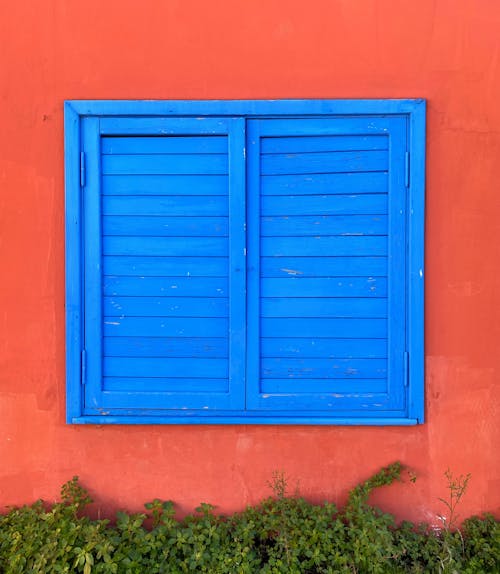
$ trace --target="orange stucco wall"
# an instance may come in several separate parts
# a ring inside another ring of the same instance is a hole
[[[296,0],[141,0],[21,0],[0,3],[0,505],[33,501],[37,497],[55,499],[62,483],[78,473],[105,512],[120,505],[133,509],[155,496],[176,500],[182,513],[203,500],[216,504],[224,511],[243,507],[269,493],[267,482],[274,470],[283,469],[306,497],[341,500],[350,486],[396,458],[413,467],[419,477],[416,484],[397,485],[377,495],[375,501],[401,517],[433,521],[446,488],[443,473],[448,466],[456,473],[472,472],[472,482],[462,510],[463,515],[488,510],[500,513],[500,239],[500,4],[495,0],[318,0],[312,3]],[[409,428],[190,426],[67,426],[64,422],[65,383],[63,121],[63,99],[108,99],[315,98],[382,98],[419,97],[428,98],[426,309],[426,425]]]

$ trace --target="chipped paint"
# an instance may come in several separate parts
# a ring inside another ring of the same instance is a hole
[[[302,275],[303,273],[302,271],[290,269],[285,268],[281,268],[280,270],[290,275]]]

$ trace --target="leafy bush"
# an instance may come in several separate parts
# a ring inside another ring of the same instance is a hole
[[[369,505],[368,498],[373,489],[390,484],[401,477],[402,466],[395,462],[353,489],[344,508],[339,510],[334,504],[314,505],[298,496],[288,496],[286,477],[278,472],[271,483],[275,494],[257,505],[228,517],[217,516],[210,504],[201,504],[196,513],[181,520],[175,520],[173,503],[156,499],[145,505],[146,513],[130,514],[119,512],[114,526],[108,520],[91,520],[80,512],[91,501],[76,477],[62,487],[62,501],[50,507],[39,501],[30,506],[12,509],[0,519],[0,574],[41,573],[183,574],[187,573],[236,574],[262,574],[407,573],[500,573],[500,523],[491,515],[470,518],[463,523],[461,531],[455,527],[456,507],[467,487],[468,477],[455,479],[447,473],[450,498],[444,501],[449,515],[440,531],[407,522],[397,525],[393,517]]]

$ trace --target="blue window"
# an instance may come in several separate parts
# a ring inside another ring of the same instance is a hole
[[[409,425],[423,422],[423,289],[425,102],[421,100],[289,100],[281,101],[67,101],[65,110],[66,156],[67,421],[71,423],[184,423],[333,424]]]

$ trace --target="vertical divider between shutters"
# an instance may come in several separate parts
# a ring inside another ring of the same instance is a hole
[[[84,225],[84,318],[84,335],[87,364],[86,372],[87,378],[87,383],[84,388],[84,408],[94,408],[103,403],[100,399],[102,391],[102,331],[103,327],[102,310],[102,232],[101,209],[102,202],[101,193],[101,171],[99,119],[94,117],[86,118],[83,123],[83,139],[82,144],[86,157],[87,165],[86,184],[83,203]]]
[[[246,248],[245,225],[245,180],[246,176],[245,161],[245,121],[242,117],[229,121],[229,256],[230,262],[229,277],[229,404],[231,409],[243,409],[245,405],[245,371],[246,319]]]
[[[258,399],[260,392],[260,200],[260,137],[258,120],[249,120],[247,124],[247,243],[248,247],[247,260],[247,375],[246,398],[247,410],[255,410],[258,405]]]

